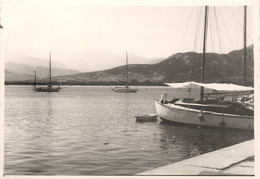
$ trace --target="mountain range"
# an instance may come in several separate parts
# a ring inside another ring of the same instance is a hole
[[[34,71],[36,71],[37,77],[37,79],[39,79],[47,77],[49,73],[49,69],[48,67],[40,66],[35,66],[18,63],[7,62],[6,64],[5,62],[5,80],[8,81],[23,81],[27,80],[34,79]],[[68,75],[77,73],[81,73],[79,71],[66,69],[56,68],[52,68],[52,74],[53,76]]]
[[[201,64],[202,54],[194,52],[188,52],[184,53],[180,53],[174,54],[163,60],[153,64],[128,64],[130,84],[134,85],[143,84],[162,84],[166,82],[200,81],[201,75]],[[226,54],[206,53],[205,71],[205,82],[222,82],[242,84],[243,76],[243,50],[236,50]],[[71,74],[71,75],[54,76],[52,80],[57,83],[64,84],[124,84],[126,80],[126,65],[122,65],[110,69],[91,72]],[[253,44],[247,48],[247,84],[253,84],[254,75],[254,63]],[[49,80],[46,77],[43,81]]]
[[[126,63],[125,58],[125,54],[115,54],[111,52],[103,50],[86,50],[81,53],[72,55],[66,58],[62,59],[63,63],[62,63],[57,60],[52,58],[52,76],[57,76],[74,74],[78,73],[83,72],[95,71],[109,69],[118,66],[120,66]],[[5,50],[5,81],[14,81],[29,80],[34,78],[34,74],[33,71],[36,71],[38,80],[47,76],[48,76],[48,67],[49,63],[48,58],[45,59],[41,58],[28,56],[21,54],[15,52],[10,50]],[[129,64],[144,64],[148,63],[149,64],[155,63],[163,60],[163,58],[147,58],[143,57],[133,54],[128,54],[129,60]]]
[[[36,67],[39,66],[48,67],[49,63],[49,55],[47,52],[46,57],[47,58],[42,58],[25,55],[9,49],[4,49],[5,51],[5,63],[14,63],[19,64],[28,65]],[[64,69],[68,69],[68,67],[59,61],[55,59],[53,60],[52,61],[52,66],[56,68]],[[18,67],[17,65],[16,67]]]
[[[86,50],[79,54],[66,59],[64,59],[64,63],[68,64],[70,63],[70,67],[71,69],[75,69],[84,72],[88,72],[99,71],[108,69],[124,65],[127,63],[125,59],[126,53],[116,54],[105,50],[99,49],[96,50]],[[161,61],[165,58],[146,58],[132,53],[128,53],[128,63],[131,64],[153,64]]]
[[[129,72],[129,78],[132,84],[136,84],[143,83],[147,84],[152,83],[177,82],[192,81],[200,81],[201,75],[201,65],[202,53],[188,52],[186,53],[177,53],[156,64],[132,64],[128,66]],[[221,82],[242,84],[243,78],[243,50],[236,50],[227,54],[207,53],[206,52],[205,72],[205,82]],[[118,83],[126,80],[126,65],[117,67],[107,70],[94,72],[82,73],[70,75],[54,77],[54,81],[61,83],[85,83],[87,84],[91,82],[110,83]],[[254,65],[253,44],[247,48],[247,84],[253,84]]]

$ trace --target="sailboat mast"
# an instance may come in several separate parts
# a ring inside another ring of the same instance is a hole
[[[202,65],[201,78],[201,83],[204,83],[204,75],[205,59],[206,43],[207,35],[207,26],[208,22],[207,24],[208,20],[208,6],[205,6],[205,15],[204,28],[204,32],[203,47]],[[203,100],[204,92],[204,88],[202,85],[200,93],[200,98],[201,102]]]
[[[36,71],[34,71],[35,79],[34,87],[36,88]]]
[[[245,87],[246,83],[246,58],[247,54],[246,49],[246,42],[247,44],[246,39],[246,33],[247,27],[246,29],[247,25],[247,6],[244,6],[244,73],[243,84]]]
[[[49,52],[49,85],[51,88],[51,52]]]
[[[127,75],[127,81],[126,85],[128,88],[128,59],[127,50],[126,52],[126,62],[127,72],[126,77]]]

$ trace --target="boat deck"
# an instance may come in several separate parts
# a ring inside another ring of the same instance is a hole
[[[254,110],[248,108],[243,106],[244,105],[237,102],[227,101],[219,101],[215,100],[205,101],[191,101],[185,102],[185,100],[179,100],[172,104],[174,104],[179,106],[186,107],[191,109],[195,109],[199,110],[216,112],[221,113],[232,114],[246,116],[254,116]]]

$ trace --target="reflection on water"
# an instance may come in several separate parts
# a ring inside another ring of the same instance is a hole
[[[187,155],[187,158],[215,150],[226,146],[227,144],[230,145],[237,143],[237,141],[244,141],[249,137],[253,137],[253,132],[248,131],[244,130],[222,129],[216,128],[206,128],[208,127],[200,128],[193,126],[177,125],[177,124],[169,126],[167,123],[161,122],[160,125],[162,125],[164,130],[163,135],[160,141],[162,141],[162,146],[166,141],[170,141],[173,146],[180,149],[183,154]],[[166,147],[169,148],[171,147]]]
[[[131,175],[154,168],[173,163],[177,161],[208,152],[253,138],[253,132],[237,130],[223,130],[212,128],[201,128],[179,125],[174,125],[161,122],[139,123],[135,122],[135,115],[151,113],[155,113],[154,98],[159,97],[162,91],[166,91],[171,96],[175,96],[176,92],[171,91],[167,88],[140,88],[136,94],[120,94],[109,91],[107,87],[70,87],[64,88],[58,93],[36,93],[29,87],[11,87],[6,87],[5,110],[4,173],[8,175],[100,175]]]

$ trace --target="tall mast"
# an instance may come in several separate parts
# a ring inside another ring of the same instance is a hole
[[[35,77],[35,82],[34,86],[36,89],[36,71],[34,71]]]
[[[201,79],[201,83],[204,83],[204,74],[205,58],[206,45],[207,33],[207,26],[208,22],[207,24],[208,18],[208,6],[205,6],[205,15],[204,28],[204,32],[203,47],[203,51],[202,64]],[[200,94],[200,98],[201,102],[203,100],[204,92],[204,88],[202,85]]]
[[[51,87],[51,52],[49,52],[49,87]]]
[[[247,24],[247,6],[244,6],[244,73],[243,84],[245,87],[246,83],[246,58],[247,54],[246,49],[246,32],[247,28],[246,30]]]
[[[127,81],[126,85],[128,88],[128,59],[127,50],[126,52],[126,62],[127,72],[126,77],[127,75]]]

